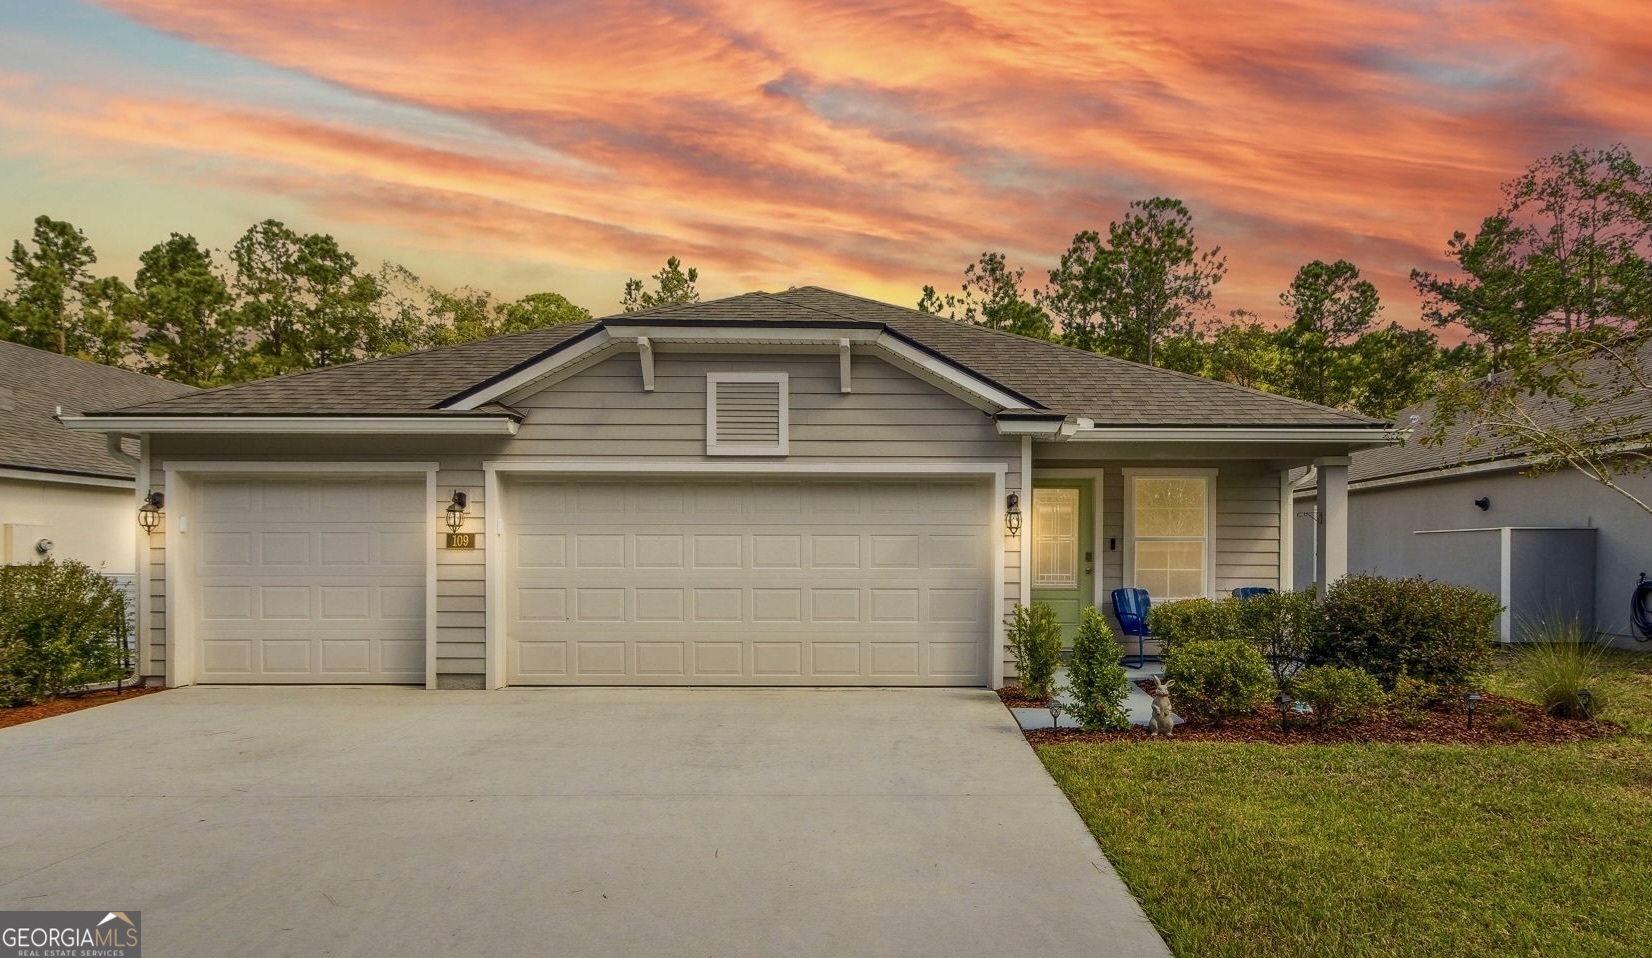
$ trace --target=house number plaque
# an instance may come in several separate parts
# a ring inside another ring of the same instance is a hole
[[[446,533],[445,538],[445,549],[474,549],[476,545],[476,533]]]

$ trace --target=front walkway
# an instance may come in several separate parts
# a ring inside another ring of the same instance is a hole
[[[141,910],[147,950],[159,955],[937,955],[1054,955],[1165,956],[1167,951],[992,692],[973,690],[578,690],[447,692],[379,688],[184,688],[0,731],[0,909]]]
[[[1152,698],[1135,684],[1140,680],[1150,680],[1163,674],[1162,663],[1150,661],[1141,666],[1125,666],[1129,687],[1124,705],[1132,725],[1147,726],[1151,720]],[[1015,708],[1011,710],[1020,726],[1025,730],[1046,729],[1052,726],[1051,716],[1047,709],[1029,708]],[[1070,681],[1068,670],[1064,666],[1057,670],[1053,685],[1057,690],[1055,698],[1064,705],[1073,705],[1077,702],[1066,689]],[[1079,728],[1078,722],[1069,714],[1060,714],[1058,718],[1059,728]],[[1177,727],[1183,724],[1183,719],[1177,714],[1172,720]]]

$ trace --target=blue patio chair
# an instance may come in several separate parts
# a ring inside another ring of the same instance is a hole
[[[1141,668],[1145,663],[1145,640],[1151,636],[1148,626],[1148,616],[1151,606],[1151,600],[1147,591],[1139,588],[1123,588],[1112,590],[1111,600],[1114,613],[1125,636],[1134,636],[1137,641],[1138,651],[1136,667]]]
[[[1255,597],[1274,594],[1276,590],[1269,587],[1252,586],[1236,588],[1232,590],[1232,596],[1237,599],[1242,600],[1246,600]]]

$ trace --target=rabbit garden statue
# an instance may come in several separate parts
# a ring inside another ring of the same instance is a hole
[[[1148,729],[1151,738],[1162,734],[1167,738],[1172,737],[1174,720],[1170,694],[1174,681],[1155,677],[1155,685],[1152,695],[1152,709]]]

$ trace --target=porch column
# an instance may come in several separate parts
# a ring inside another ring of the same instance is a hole
[[[1316,574],[1316,588],[1318,595],[1323,596],[1329,585],[1346,575],[1348,570],[1348,498],[1347,487],[1349,459],[1345,457],[1327,457],[1315,460],[1317,473]]]

